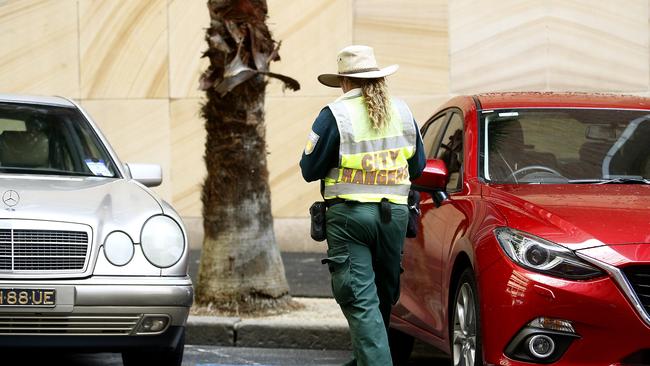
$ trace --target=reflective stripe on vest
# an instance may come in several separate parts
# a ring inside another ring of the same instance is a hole
[[[396,99],[391,100],[391,113],[385,128],[380,131],[374,130],[370,125],[365,103],[362,97],[353,97],[334,102],[328,105],[336,120],[340,136],[339,167],[332,169],[324,180],[325,185],[324,196],[328,200],[337,197],[364,202],[377,202],[384,198],[388,198],[391,202],[405,204],[407,200],[410,184],[407,159],[414,155],[418,132],[414,125],[413,118],[409,109],[403,101]]]

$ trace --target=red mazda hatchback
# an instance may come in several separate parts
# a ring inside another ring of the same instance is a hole
[[[650,364],[650,141],[650,98],[589,94],[511,93],[456,97],[449,101],[421,128],[428,160],[424,174],[413,185],[421,194],[419,202],[421,212],[418,236],[405,242],[400,302],[394,307],[390,335],[396,358],[408,357],[414,336],[450,354],[454,365],[611,365]]]

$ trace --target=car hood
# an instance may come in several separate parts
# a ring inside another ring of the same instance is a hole
[[[139,242],[140,231],[145,221],[153,215],[162,213],[161,204],[148,190],[138,183],[128,180],[90,177],[86,178],[23,176],[0,176],[0,195],[6,196],[6,192],[12,190],[19,194],[19,202],[14,206],[9,208],[4,199],[0,199],[0,219],[42,220],[85,224],[90,226],[96,239],[100,240],[112,231],[119,230],[128,233],[134,241]]]
[[[573,249],[581,249],[611,244],[650,243],[650,186],[646,185],[624,184],[590,185],[488,185],[484,191],[484,195],[497,206],[510,226],[567,246]]]

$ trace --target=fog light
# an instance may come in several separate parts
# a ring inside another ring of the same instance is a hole
[[[145,316],[138,328],[138,333],[155,333],[163,331],[167,326],[169,322],[169,317],[165,316]]]
[[[541,317],[532,321],[527,325],[537,328],[557,331],[576,334],[574,328],[571,321],[566,320],[556,319]]]
[[[531,336],[528,343],[529,350],[532,355],[538,358],[544,359],[552,355],[555,349],[555,342],[549,336],[543,335],[537,335]]]
[[[505,355],[514,360],[537,364],[551,364],[561,359],[573,342],[581,337],[576,332],[571,321],[544,317],[540,317],[530,322],[516,334],[505,349]]]
[[[130,237],[126,233],[119,231],[114,231],[108,235],[104,243],[104,253],[108,261],[115,266],[123,266],[130,262],[134,255],[134,245]]]

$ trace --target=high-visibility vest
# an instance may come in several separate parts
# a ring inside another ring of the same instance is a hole
[[[418,132],[414,124],[410,110],[403,101],[391,98],[390,116],[385,127],[379,130],[372,128],[363,96],[353,96],[338,100],[328,105],[335,118],[340,136],[339,163],[337,168],[331,169],[324,181],[324,190],[323,195],[325,199],[341,198],[361,202],[378,202],[385,198],[394,203],[406,204],[410,187],[410,183],[407,159],[411,158],[415,152]]]

